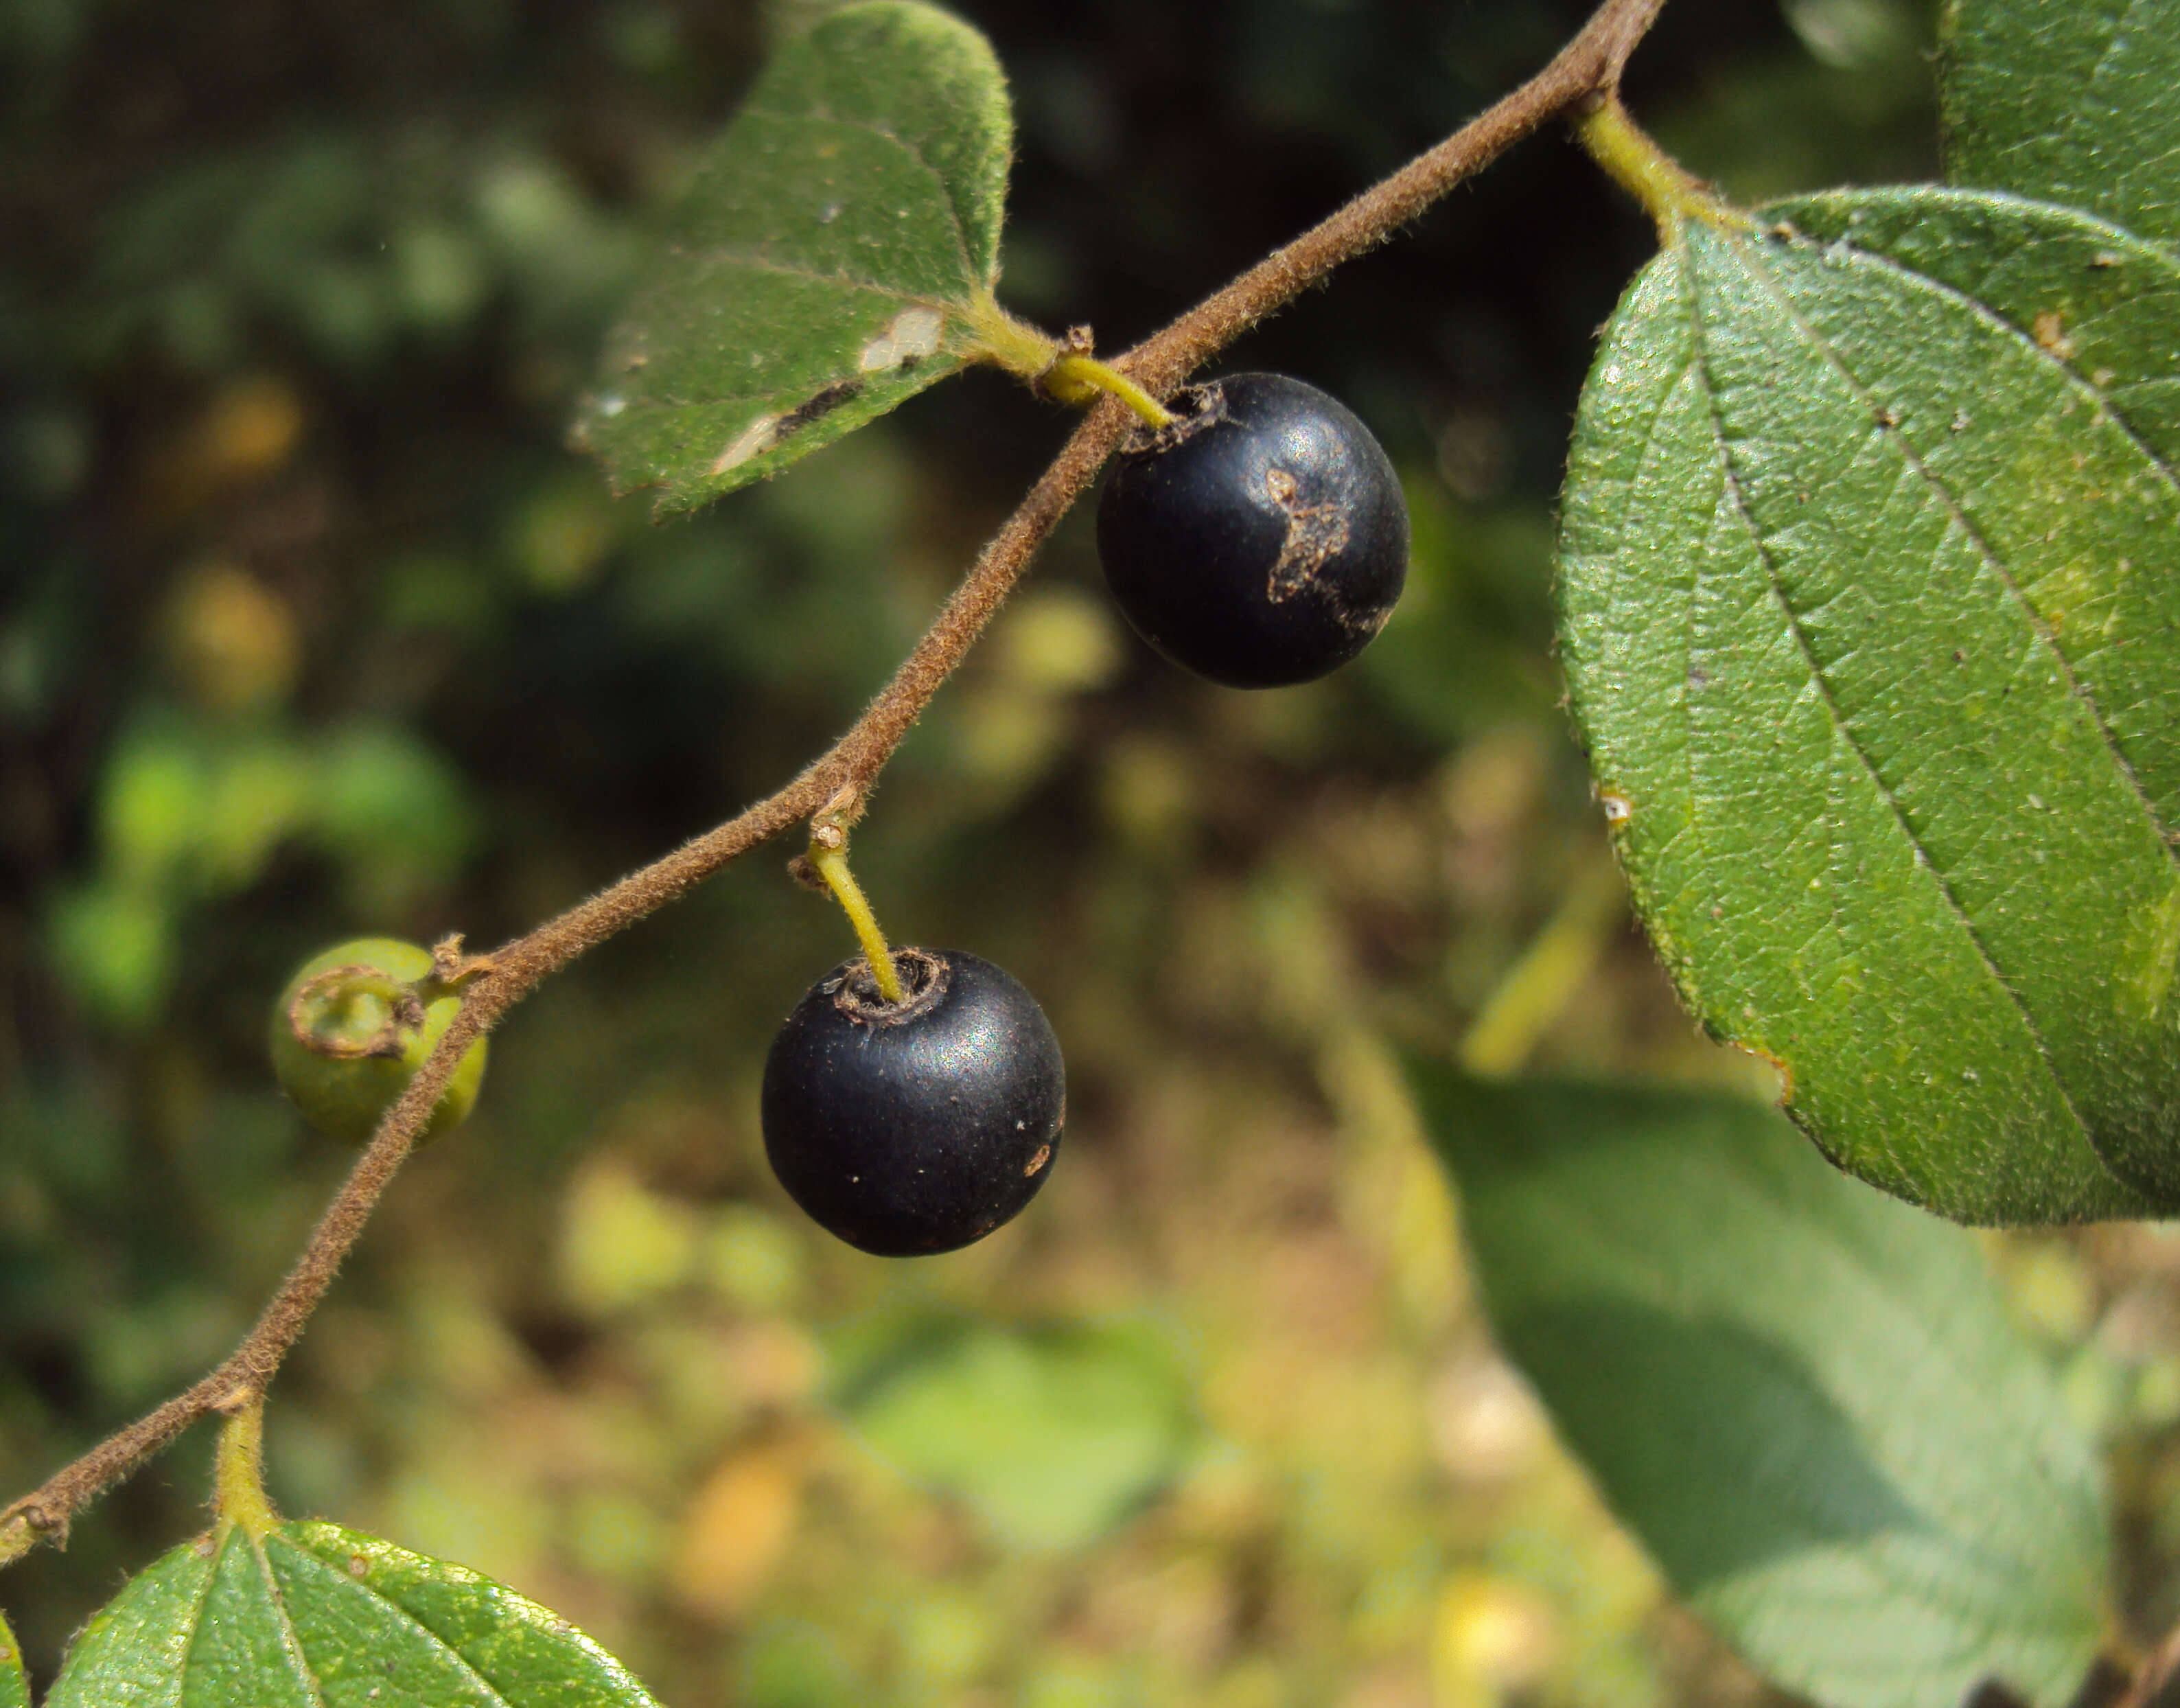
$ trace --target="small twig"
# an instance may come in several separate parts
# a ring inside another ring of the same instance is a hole
[[[379,1127],[275,1296],[238,1349],[209,1375],[73,1463],[0,1513],[0,1566],[47,1539],[61,1543],[80,1508],[208,1413],[230,1412],[262,1395],[427,1122],[464,1051],[542,981],[593,947],[667,905],[747,851],[843,800],[859,803],[939,688],[965,657],[1061,517],[1090,484],[1133,421],[1126,404],[1109,396],[1093,407],[1035,486],[987,546],[911,655],[844,736],[784,790],[473,963],[460,1012]],[[1613,95],[1627,58],[1649,27],[1665,0],[1605,0],[1579,34],[1531,81],[1112,364],[1154,396],[1167,392],[1227,344],[1348,260],[1376,246],[1462,182],[1544,124]]]

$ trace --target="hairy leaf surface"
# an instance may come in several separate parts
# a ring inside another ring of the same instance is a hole
[[[209,1537],[173,1551],[130,1582],[79,1637],[45,1705],[51,1708],[657,1708],[653,1700],[618,1662],[549,1611],[477,1574],[324,1523],[284,1524],[256,1543],[237,1526],[216,1545]]]
[[[2180,273],[2164,252],[2087,217],[1992,194],[1913,190],[1834,194],[1773,210],[1786,223],[1763,236],[1691,223],[1633,284],[1612,322],[1585,393],[1572,456],[1561,539],[1561,637],[1572,705],[1640,912],[1683,994],[1708,1028],[1778,1064],[1788,1110],[1836,1162],[1890,1191],[1968,1221],[2045,1223],[2180,1206]]]
[[[973,29],[917,0],[872,0],[834,11],[771,61],[674,213],[647,284],[609,337],[598,391],[585,400],[575,438],[603,456],[617,490],[658,486],[661,513],[688,510],[806,455],[957,369],[980,342],[972,321],[991,313],[1012,124],[1003,76],[988,44]]]
[[[2039,1704],[2064,1702],[2096,1653],[2108,1536],[2095,1454],[2069,1419],[2049,1369],[2010,1324],[1973,1237],[1838,1175],[1770,1110],[1739,1099],[1628,1086],[1485,1087],[1445,1069],[1412,1072],[1434,1139],[1461,1187],[1464,1226],[1500,1343],[1537,1387],[1563,1438],[1684,1596],[1749,1661],[1789,1689],[1834,1708],[1920,1708],[1968,1700],[1974,1686],[1995,1677]]]
[[[1956,184],[2001,189],[2086,210],[2170,246],[2180,243],[2180,0],[1952,0],[1941,28],[1946,176]]]
[[[0,1615],[0,1708],[30,1708],[30,1697],[19,1647],[4,1617]]]

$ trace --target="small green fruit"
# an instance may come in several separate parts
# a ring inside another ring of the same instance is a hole
[[[296,970],[275,1006],[268,1032],[272,1063],[280,1084],[309,1123],[330,1136],[357,1145],[364,1144],[443,1034],[460,1007],[460,992],[439,981],[430,950],[399,939],[370,938],[347,941],[312,957]],[[417,1143],[427,1143],[466,1119],[478,1095],[487,1058],[487,1040],[480,1039],[467,1050]]]

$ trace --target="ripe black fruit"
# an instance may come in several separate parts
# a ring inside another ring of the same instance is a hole
[[[1144,639],[1174,662],[1229,686],[1266,688],[1318,678],[1357,654],[1388,618],[1405,582],[1409,538],[1407,511],[1396,473],[1383,449],[1357,416],[1322,391],[1285,375],[1244,372],[1185,388],[1166,402],[1177,419],[1165,428],[1138,428],[1123,447],[1101,498],[1097,526],[1099,554],[1115,602]]]
[[[886,1005],[863,958],[847,962],[810,989],[773,1040],[764,1070],[760,1112],[766,1151],[779,1182],[806,1214],[848,1243],[879,1256],[907,1256],[945,1252],[973,1242],[1020,1213],[1043,1184],[1060,1139],[1066,1099],[1060,1044],[1036,1000],[1004,969],[960,950],[901,950],[892,957],[907,997],[900,1005]]]

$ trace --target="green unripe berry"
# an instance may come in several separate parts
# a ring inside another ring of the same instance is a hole
[[[330,1136],[358,1145],[364,1143],[443,1035],[461,1006],[459,990],[440,981],[431,951],[397,939],[370,938],[347,941],[312,957],[295,971],[275,1006],[268,1031],[272,1065],[282,1087],[310,1124]],[[486,1065],[487,1041],[481,1038],[466,1050],[417,1142],[421,1145],[461,1123],[476,1102]]]

